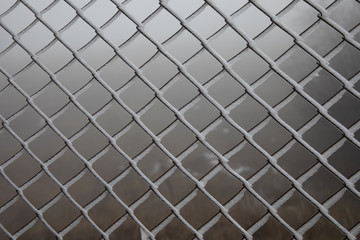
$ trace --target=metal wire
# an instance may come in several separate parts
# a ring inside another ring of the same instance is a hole
[[[192,233],[194,238],[203,239],[206,233],[223,217],[242,233],[244,239],[251,239],[272,217],[290,233],[291,238],[300,239],[323,218],[331,222],[347,239],[355,239],[360,230],[360,222],[349,229],[330,214],[329,209],[349,191],[359,199],[360,195],[355,185],[360,178],[359,168],[351,177],[345,176],[327,160],[347,142],[351,142],[359,150],[360,142],[354,135],[360,128],[360,119],[348,127],[328,112],[346,93],[359,100],[360,95],[355,86],[359,78],[359,73],[348,79],[332,67],[329,62],[347,44],[360,51],[360,45],[353,37],[360,32],[359,23],[349,32],[330,17],[329,12],[336,8],[341,1],[335,1],[326,8],[310,0],[289,2],[276,16],[259,1],[252,0],[242,6],[231,15],[226,14],[219,2],[207,0],[185,19],[177,10],[170,7],[168,1],[159,1],[159,6],[141,22],[126,6],[133,1],[120,2],[113,0],[105,1],[112,4],[115,14],[99,27],[83,12],[95,4],[97,0],[88,1],[83,7],[70,0],[56,0],[40,11],[29,1],[19,0],[7,9],[3,9],[0,18],[0,26],[12,37],[12,42],[0,54],[2,58],[15,47],[20,47],[30,57],[31,61],[15,73],[11,73],[4,67],[0,65],[0,71],[6,78],[6,84],[0,91],[0,96],[10,87],[16,89],[26,100],[26,105],[7,118],[0,111],[0,119],[2,123],[0,134],[6,131],[21,144],[21,150],[0,165],[0,174],[16,191],[16,195],[0,208],[0,215],[12,207],[21,198],[37,216],[12,234],[0,221],[0,229],[11,239],[17,239],[30,229],[39,221],[58,239],[62,239],[85,218],[100,235],[102,239],[110,239],[112,234],[130,217],[140,228],[142,238],[156,239],[158,233],[167,227],[174,218],[180,220]],[[117,143],[118,139],[128,132],[132,125],[127,125],[114,135],[109,134],[97,120],[110,106],[112,102],[116,102],[132,117],[131,123],[136,124],[150,137],[152,142],[134,157],[130,155]],[[90,87],[90,81],[74,94],[59,81],[59,72],[68,69],[75,61],[79,62],[91,74],[93,79],[109,93],[111,98],[93,114],[79,102],[78,97]],[[297,229],[277,212],[295,193],[299,193],[316,207],[317,212]],[[247,179],[229,165],[229,159],[241,150],[245,144],[250,144],[267,159],[267,164]],[[277,161],[292,148],[296,142],[316,157],[318,161],[298,178],[293,177]],[[343,185],[322,203],[304,189],[303,184],[318,172],[320,168],[328,169]],[[278,59],[274,60],[259,47],[256,40],[274,26],[279,27],[294,40],[294,44],[282,54]],[[322,70],[326,71],[342,84],[342,88],[323,104],[317,101],[304,90],[304,86]],[[326,119],[343,135],[322,153],[304,139],[303,135],[316,124],[321,118]],[[300,81],[296,81],[279,66],[296,46],[300,48],[317,62],[317,66]],[[243,199],[246,190],[268,210],[248,228],[242,226],[228,211]],[[343,39],[326,55],[322,56],[307,44],[304,36],[317,30],[319,21],[325,23],[341,35]],[[211,217],[200,227],[196,227],[182,215],[181,210],[199,194],[204,194],[219,211]],[[278,113],[297,96],[301,96],[318,112],[298,129],[294,129]],[[244,51],[252,51],[269,66],[269,70],[254,82],[250,84],[235,71],[232,63],[242,58]],[[291,183],[291,187],[273,202],[269,202],[253,186],[269,171],[271,167]],[[205,187],[222,169],[242,182],[243,188],[224,204]],[[245,89],[245,95],[239,94],[238,98],[225,107],[210,94],[208,88],[217,81],[219,76],[227,73]],[[270,121],[274,121],[291,134],[291,139],[274,154],[270,153],[254,139],[255,135],[262,131]],[[125,214],[105,230],[89,215],[90,211],[108,195],[112,196],[125,210]],[[255,91],[269,76],[272,72],[276,73],[292,87],[293,91],[279,102],[276,106],[272,106]],[[231,117],[231,111],[242,104],[245,96],[250,97],[269,114],[248,131]],[[230,60],[226,60],[210,43],[225,28],[231,29],[247,42],[246,49]],[[318,18],[303,32],[299,34],[281,20],[281,14],[291,12],[293,5],[300,2],[306,4],[319,13]],[[196,187],[175,205],[159,190],[159,186],[171,177],[177,169],[193,182]],[[244,139],[229,151],[223,154],[207,140],[206,136],[224,121],[243,135]],[[200,180],[184,166],[182,161],[197,148],[199,142],[219,161]],[[148,200],[151,194],[155,194],[172,212],[153,228],[149,229],[136,214],[136,210]],[[235,18],[249,7],[254,7],[271,20],[271,24],[253,39],[235,23]],[[66,227],[59,231],[49,222],[44,214],[64,196],[82,213],[77,218],[67,223]],[[64,185],[48,167],[64,154],[67,148],[80,159],[85,167]],[[49,177],[61,189],[59,193],[39,209],[23,192],[44,175]],[[162,11],[166,11],[180,23],[181,28],[163,42],[158,42],[146,29],[145,25]],[[116,150],[130,165],[109,182],[94,169],[94,165],[111,147]],[[180,74],[186,77],[199,92],[196,98],[190,99],[183,108],[177,109],[164,95]],[[114,191],[114,186],[127,176],[131,171],[135,171],[150,188],[129,205]],[[69,193],[69,188],[82,179],[88,170],[105,189],[89,203],[83,206]],[[41,170],[25,183],[19,187],[5,169],[26,152],[40,165]],[[147,67],[160,53],[176,67],[179,73],[167,81],[160,90],[144,73]],[[222,67],[221,71],[213,78],[202,84],[189,72],[188,68],[200,53],[207,51]],[[101,77],[101,71],[116,57],[120,59],[136,74],[122,87],[116,91]],[[154,181],[137,165],[155,146],[170,159],[173,166]],[[60,139],[64,142],[65,146],[49,159],[43,161],[28,145],[49,129],[53,130]],[[184,63],[180,61],[167,50],[166,44],[175,40],[184,31],[189,32],[201,45],[201,50],[195,53]],[[152,91],[155,96],[138,111],[134,111],[120,96],[136,77]],[[157,134],[140,118],[150,110],[154,100],[158,100],[175,115],[175,120]],[[219,116],[206,125],[202,130],[198,130],[185,116],[188,109],[195,105],[200,97],[204,98],[219,112]],[[67,109],[69,103],[88,118],[88,123],[69,138],[53,123]],[[22,115],[29,106],[44,119],[45,125],[25,140],[12,128],[11,123]],[[90,126],[94,126],[109,142],[88,160],[73,143],[86,133]],[[210,37],[205,38],[193,28],[190,22],[201,14],[205,8],[210,8],[224,20],[224,25]],[[196,141],[178,155],[171,152],[162,141],[179,123],[183,125],[196,137]],[[139,35],[144,37],[156,47],[156,52],[139,67],[126,56],[123,49]],[[50,116],[45,113],[37,104],[35,99],[54,84],[69,98],[69,102]],[[30,94],[17,83],[16,78],[33,65],[40,67],[52,80],[34,93]],[[121,15],[126,16],[136,27],[136,32],[119,47],[104,34],[104,29],[112,24]],[[40,21],[53,34],[54,39],[40,50],[35,53],[20,39]],[[97,34],[80,49],[75,49],[62,36],[80,18]],[[96,69],[83,58],[80,53],[93,45],[97,39],[103,40],[116,55]],[[39,60],[39,55],[46,52],[58,41],[72,54],[72,59],[55,72]],[[58,2],[66,3],[76,14],[65,26],[58,30],[45,20],[44,14],[54,8]],[[15,10],[21,4],[34,14],[35,19],[17,34],[3,19]]]

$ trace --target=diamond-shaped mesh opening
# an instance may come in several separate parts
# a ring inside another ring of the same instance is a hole
[[[199,94],[198,90],[186,77],[182,75],[179,75],[176,77],[170,82],[165,86],[165,89],[164,98],[169,102],[177,109],[179,110],[192,100]]]
[[[145,36],[142,35],[137,32],[137,36],[136,34],[127,44],[123,46],[123,51],[126,57],[128,57],[136,66],[140,67],[142,66],[153,57],[157,50],[154,44],[148,40]],[[139,53],[138,49],[142,49],[141,53],[140,51]]]
[[[266,165],[267,161],[266,157],[261,154],[254,146],[246,142],[245,141],[244,145],[239,145],[242,147],[238,149],[233,149],[235,150],[230,153],[232,153],[230,158],[229,156],[229,166],[235,171],[243,177],[245,178],[249,178],[250,177],[257,172],[263,167]]]
[[[121,218],[125,213],[124,209],[118,202],[114,197],[107,193],[103,198],[103,196],[99,197],[102,199],[89,211],[89,215],[93,220],[103,231],[107,229],[117,222],[117,220]]]
[[[196,55],[187,63],[188,67],[187,69],[189,72],[200,84],[204,84],[210,80],[222,70],[222,67],[220,63],[207,51],[206,50],[202,50]]]
[[[84,60],[94,69],[98,69],[101,67],[111,59],[114,55],[113,49],[103,40],[101,38],[97,38],[96,40],[91,42],[91,45],[87,45],[85,48],[84,47],[80,53],[80,54],[83,60]]]
[[[153,181],[157,180],[160,177],[170,169],[173,165],[172,161],[169,158],[160,148],[154,145],[150,148],[150,151],[146,153],[137,164],[141,170],[147,177]]]
[[[260,96],[264,101],[266,101],[269,105],[274,106],[278,104],[283,100],[289,95],[292,93],[293,89],[291,85],[285,81],[282,77],[275,73],[272,73],[267,77],[262,78],[265,79],[255,90],[256,94]],[[289,104],[285,105],[288,106]],[[258,80],[261,81],[263,80]]]
[[[220,153],[224,155],[226,153],[237,146],[238,144],[244,140],[243,135],[236,129],[230,124],[223,119],[218,119],[220,120],[213,124],[216,126],[210,126],[211,130],[210,131],[206,136],[207,141]]]
[[[359,110],[360,4],[355,0],[294,1],[180,0],[159,1],[155,0],[107,0],[15,1],[0,1],[0,239],[293,239],[359,239],[359,185],[360,114]]]
[[[0,109],[2,110],[3,116],[7,118],[16,113],[24,107],[26,106],[26,100],[14,87],[10,86],[8,86],[1,91],[0,100]]]
[[[144,202],[142,202],[140,206],[136,208],[135,213],[136,215],[139,219],[148,229],[152,229],[161,223],[171,212],[169,208],[162,202],[156,194],[152,193],[151,193]]]
[[[37,220],[34,225],[21,235],[18,239],[23,239],[23,240],[31,238],[42,239],[54,239],[55,237],[55,236],[47,227],[44,223],[39,220]],[[5,239],[5,236],[4,237]]]
[[[304,223],[305,223],[317,213],[317,210],[315,206],[308,200],[302,195],[298,192],[295,191],[291,196],[278,210],[280,216],[291,226],[296,229],[300,228]]]
[[[22,228],[28,224],[28,222],[32,221],[36,216],[34,212],[26,203],[23,199],[22,199],[17,198],[16,201],[12,203],[12,205],[7,207],[0,215],[1,222],[2,224],[7,230],[10,234],[14,234]]]
[[[47,74],[37,65],[36,64],[32,64],[32,65],[23,70],[20,74],[16,76],[15,81],[25,92],[31,96],[43,88],[51,80]]]
[[[1,129],[3,130],[0,130],[0,143],[2,147],[0,150],[0,153],[2,157],[0,164],[2,164],[8,160],[12,157],[18,152],[21,151],[22,148],[18,141],[7,131],[5,129]]]
[[[272,203],[286,193],[291,187],[291,185],[289,181],[276,170],[275,169],[271,167],[262,177],[258,180],[256,182],[253,186],[254,188],[264,199],[270,203]]]
[[[149,187],[146,183],[134,170],[130,169],[130,170],[125,172],[120,176],[121,178],[114,186],[114,191],[119,197],[123,201],[128,205],[130,205],[140,198],[142,195],[148,191]]]
[[[3,16],[3,20],[5,25],[10,27],[11,31],[15,32],[16,34],[20,32],[33,22],[36,19],[34,15],[23,3],[18,3],[20,4],[11,4],[13,5],[7,7],[6,9],[4,6],[4,10],[12,10],[9,12],[5,11],[4,13],[8,13]],[[18,19],[17,20],[17,16],[22,16],[22,18]]]
[[[115,148],[110,146],[110,147],[105,148],[100,154],[99,158],[92,164],[93,169],[99,174],[101,178],[108,182],[110,182],[113,180],[124,171],[129,167],[129,164],[124,156],[121,155]],[[107,167],[112,165],[112,168]]]
[[[8,177],[9,178],[11,179],[12,183],[17,184],[15,185],[20,186],[24,184],[28,181],[32,179],[41,169],[39,165],[27,152],[23,151],[21,151],[21,153],[16,155],[12,158],[6,163],[7,167],[4,167],[4,171]],[[22,169],[22,174],[19,174],[18,170],[16,169]]]
[[[108,143],[106,138],[96,127],[91,124],[90,124],[84,128],[81,132],[75,136],[75,139],[73,143],[74,146],[79,153],[88,160],[89,160],[105,147],[106,147]],[[93,139],[97,139],[96,143],[95,141],[94,143]]]
[[[44,19],[48,25],[49,25],[57,31],[65,27],[69,22],[73,20],[74,17],[76,17],[76,11],[68,4],[64,1],[59,1],[44,13]]]
[[[162,87],[171,79],[175,76],[178,72],[176,65],[174,64],[168,59],[163,55],[158,55],[153,58],[153,60],[143,67],[145,68],[144,73],[145,77],[151,81],[156,87],[160,89]]]
[[[319,221],[310,229],[304,234],[304,239],[309,239],[313,238],[320,239],[327,239],[331,238],[332,239],[343,239],[344,235],[332,224],[325,218],[321,217]]]
[[[120,226],[115,229],[110,235],[110,239],[117,239],[121,238],[128,239],[141,239],[140,227],[137,224],[130,216],[127,216],[125,220],[126,221],[122,221]]]
[[[50,84],[45,87],[45,88],[41,90],[34,100],[35,104],[39,107],[41,111],[47,115],[49,117],[53,116],[56,113],[67,104],[69,100],[65,93],[55,85],[54,84]]]
[[[182,29],[176,36],[167,41],[165,46],[167,51],[176,59],[182,63],[187,61],[194,55],[202,48],[201,44],[198,39],[185,29]]]
[[[172,111],[165,105],[157,99],[155,99],[147,106],[149,107],[144,114],[142,114],[141,118],[144,123],[153,133],[157,135],[164,130],[172,123],[176,120],[176,118]]]
[[[304,184],[304,189],[320,202],[324,202],[325,201],[338,191],[342,186],[342,185],[341,181],[334,176],[331,172],[323,167],[320,167],[313,176],[310,177]],[[324,188],[325,185],[328,185],[327,188]]]
[[[205,233],[204,238],[209,239],[241,239],[243,236],[240,230],[235,227],[230,221],[223,216],[221,216],[219,220]]]
[[[244,52],[240,53],[237,57],[233,59],[233,63],[232,67],[239,77],[245,81],[249,84],[253,83],[261,77],[267,72],[270,70],[268,63],[261,58],[257,53],[252,50],[247,48]],[[256,68],[252,67],[256,65]]]
[[[68,240],[78,237],[76,236],[80,236],[85,239],[95,239],[93,240],[100,238],[101,235],[100,234],[89,222],[89,221],[83,218],[79,221],[76,221],[77,225],[73,226],[75,227],[70,226],[70,231],[65,234],[64,239],[70,239]]]
[[[96,81],[93,80],[85,87],[77,99],[80,104],[91,114],[93,114],[100,110],[102,108],[111,100],[111,96],[109,92],[102,86]]]
[[[28,187],[25,189],[24,193],[25,195],[34,206],[38,209],[42,207],[50,201],[59,194],[60,194],[60,190],[59,188],[50,177],[44,174],[42,174],[39,178]]]
[[[245,5],[244,6],[239,13],[235,15],[234,22],[234,24],[248,35],[249,37],[253,38],[258,35],[263,31],[271,24],[271,20],[259,9],[255,6],[250,3]]]
[[[191,199],[190,202],[185,205],[181,210],[181,214],[193,227],[197,229],[201,227],[202,226],[213,217],[218,212],[218,208],[205,196],[205,194],[199,191],[196,191],[196,196]]]
[[[68,138],[70,138],[73,136],[77,133],[87,125],[89,120],[88,119],[85,114],[81,112],[77,106],[72,103],[70,103],[56,116],[58,117],[54,120],[54,124],[59,131]]]
[[[0,61],[1,66],[5,68],[11,75],[13,75],[17,73],[31,63],[31,59],[25,50],[23,49],[18,45],[13,45],[12,43],[9,48],[2,52],[3,53],[1,58]],[[12,63],[16,62],[16,64]]]
[[[254,238],[265,239],[273,239],[271,238],[280,239],[291,239],[291,233],[286,230],[274,217],[270,216],[264,225],[254,233]]]
[[[288,53],[282,56],[281,62],[279,67],[290,77],[294,80],[298,82],[302,80],[313,71],[318,67],[316,60],[309,54],[304,50],[296,45],[296,46],[292,47]],[[299,65],[301,65],[301,68],[298,68]]]
[[[254,127],[258,124],[268,116],[266,110],[255,100],[250,96],[248,95],[244,95],[244,97],[240,99],[235,103],[233,104],[235,105],[233,110],[231,111],[230,116],[238,125],[247,131],[251,130]]]
[[[180,170],[176,169],[167,179],[160,184],[159,189],[162,195],[166,197],[173,205],[176,205],[193,191],[195,187],[194,183],[182,172]]]
[[[31,52],[36,53],[42,50],[43,49],[54,40],[54,37],[51,31],[47,29],[45,25],[39,22],[36,22],[34,26],[33,26],[21,36],[21,40],[22,42]],[[35,42],[31,40],[35,38],[40,35],[43,36],[36,41],[37,42]]]
[[[55,73],[62,69],[65,65],[71,61],[73,57],[71,52],[70,51],[65,45],[58,41],[56,41],[47,48],[46,51],[41,52],[38,57],[39,57],[39,62],[45,65],[51,72]],[[59,56],[57,58],[53,58],[54,54],[55,55]]]
[[[303,136],[305,141],[307,142],[319,152],[323,152],[338,141],[342,136],[341,132],[331,123],[327,120],[325,118],[321,117],[309,130],[305,132],[304,136]]]
[[[360,165],[358,164],[356,159],[357,159],[360,153],[359,152],[360,150],[350,142],[346,141],[339,149],[328,158],[330,164],[333,166],[347,178],[349,178],[354,174],[359,171]]]
[[[296,143],[290,147],[278,160],[278,164],[292,176],[292,177],[297,178],[303,174],[308,170],[315,164],[317,163],[317,158],[310,152],[305,147],[298,143]]]
[[[192,239],[192,237],[194,237],[192,232],[177,218],[175,218],[170,222],[155,236],[160,239],[167,237],[171,239],[175,239],[184,240]]]
[[[2,190],[3,188],[3,193],[0,198],[0,203],[2,206],[9,202],[9,201],[15,197],[16,197],[16,190],[3,178],[5,177],[1,177],[0,180],[0,185]]]
[[[333,97],[334,95],[342,89],[342,86],[340,82],[333,76],[328,72],[324,70],[320,70],[317,74],[312,77],[310,81],[304,87],[305,92],[311,96],[312,98],[321,104],[323,104]]]
[[[357,225],[360,219],[359,210],[359,206],[358,202],[359,200],[354,194],[349,191],[346,191],[343,195],[341,199],[330,208],[329,210],[332,216],[336,219],[346,228],[350,230],[351,229]]]
[[[207,88],[210,96],[214,98],[214,99],[224,107],[228,106],[234,102],[244,93],[244,89],[242,85],[239,83],[232,77],[227,73],[225,71],[222,75],[221,73],[211,82],[209,82],[209,87]]]
[[[69,27],[65,28],[62,32],[62,36],[64,40],[68,45],[77,50],[81,49],[83,47],[88,44],[88,42],[92,40],[96,35],[95,31],[82,19],[81,18],[77,18]]]
[[[70,185],[69,189],[69,193],[75,200],[77,202],[82,206],[84,206],[90,203],[91,202],[99,195],[105,190],[104,187],[94,175],[87,170],[82,171],[76,178],[76,182],[71,182]],[[77,177],[78,177],[80,178],[78,180]]]
[[[255,223],[266,213],[266,209],[263,204],[258,201],[252,194],[247,191],[246,190],[242,197],[241,198],[241,199],[236,202],[234,206],[230,209],[229,213],[243,228],[247,229],[250,227]]]
[[[227,171],[223,169],[209,180],[207,183],[206,188],[210,194],[216,198],[220,203],[224,204],[233,198],[243,187],[241,181],[232,175]]]
[[[67,148],[63,151],[62,151],[55,157],[56,161],[52,162],[49,166],[49,169],[52,174],[57,180],[63,184],[64,184],[71,180],[72,179],[85,167],[83,162],[68,148]]]

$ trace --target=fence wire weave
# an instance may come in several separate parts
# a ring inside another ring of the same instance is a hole
[[[195,1],[88,0],[84,1],[61,0],[37,2],[23,0],[13,1],[0,2],[0,119],[2,123],[0,130],[1,156],[0,239],[30,239],[37,238],[77,239],[80,235],[85,239],[212,239],[351,239],[358,239],[360,232],[359,198],[360,98],[359,88],[360,64],[360,2],[353,0],[321,1],[299,0],[270,3],[264,0],[240,1],[201,0]],[[188,43],[176,46],[186,36]]]

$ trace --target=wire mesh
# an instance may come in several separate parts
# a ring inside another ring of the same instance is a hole
[[[149,239],[357,239],[360,233],[359,196],[358,184],[360,176],[359,151],[360,114],[359,110],[360,4],[356,0],[330,1],[281,1],[274,3],[263,1],[179,1],[103,0],[81,1],[61,0],[37,2],[21,0],[0,2],[1,49],[0,60],[1,178],[0,219],[1,239],[55,238],[60,239]]]

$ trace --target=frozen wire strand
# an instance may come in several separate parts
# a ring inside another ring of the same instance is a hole
[[[150,189],[149,190],[133,203],[129,206],[133,211],[137,208],[149,198],[152,192]]]
[[[2,168],[6,168],[8,166],[21,156],[23,153],[23,149],[22,149],[19,151],[6,161],[1,165]],[[6,129],[5,126],[4,128]]]
[[[0,15],[0,18],[2,18],[8,14],[20,4],[20,3],[19,1],[15,1],[13,5],[8,8],[5,12]]]
[[[360,128],[360,119],[350,127],[350,129],[353,133],[357,132]]]
[[[4,205],[0,208],[0,214],[2,213],[11,206],[20,198],[19,195],[16,195],[11,199]]]
[[[324,204],[324,206],[328,208],[329,209],[341,199],[347,190],[344,188],[343,188],[327,200]]]
[[[299,228],[298,231],[300,233],[303,235],[310,229],[319,221],[322,216],[323,215],[319,212],[308,221]]]
[[[271,215],[270,213],[266,213],[264,217],[263,217],[258,221],[251,226],[248,230],[251,235],[252,235],[257,231],[267,222]]]
[[[155,236],[170,223],[175,217],[175,215],[173,214],[171,214],[157,226],[152,230],[152,232]]]
[[[296,191],[294,188],[292,188],[284,194],[272,204],[275,209],[276,209],[280,208],[283,204],[291,198]]]
[[[80,224],[80,223],[84,217],[85,216],[81,215],[78,217],[73,221],[64,229],[59,233],[61,234],[59,235],[64,236],[79,224]]]
[[[19,187],[22,191],[26,190],[29,186],[41,178],[44,174],[44,172],[40,170],[37,174],[30,179],[21,186]]]
[[[122,217],[106,230],[107,235],[109,235],[109,236],[119,227],[127,220],[128,215],[126,214],[125,213],[123,217]]]
[[[223,214],[219,213],[217,214],[209,221],[198,230],[201,234],[204,234],[219,221],[222,216],[222,215]]]
[[[14,236],[9,232],[7,230],[2,224],[0,224],[0,228],[11,240],[15,240]]]
[[[360,232],[360,223],[359,223],[351,229],[351,231],[354,235],[358,235]]]
[[[132,159],[123,152],[116,144],[114,140],[108,133],[104,131],[101,127],[93,118],[76,100],[70,92],[66,89],[57,81],[56,76],[52,72],[48,70],[46,66],[38,62],[37,57],[31,53],[28,49],[19,42],[19,38],[9,29],[3,26],[7,31],[13,35],[14,40],[30,54],[32,58],[51,78],[64,92],[79,109],[88,116],[89,120],[108,138],[111,143],[119,152],[125,156],[136,172],[148,182],[154,192],[171,208],[173,207],[160,192],[156,189],[154,184],[132,163]],[[154,237],[138,219],[137,219],[132,210],[127,208],[127,207],[111,189],[112,187],[105,182],[92,168],[88,163],[84,157],[78,153],[76,149],[72,146],[71,142],[60,132],[56,128],[52,123],[50,119],[49,120],[45,114],[41,114],[44,118],[57,134],[66,142],[69,147],[84,163],[92,174],[99,179],[114,197],[120,202],[121,202],[128,211],[131,216],[137,223],[140,227],[144,229],[153,240]],[[72,49],[65,43],[61,41],[69,50],[73,52],[74,56],[86,67],[92,72],[94,77],[99,80],[99,82],[104,84],[104,82],[100,80],[98,74],[86,63],[78,56],[77,52]],[[59,41],[61,40],[61,36],[47,24],[39,14],[30,6],[27,3],[23,2],[29,9],[33,11],[39,20],[52,31]],[[132,113],[133,117],[139,121],[138,116],[117,97],[116,93],[105,84],[105,86],[119,102],[126,109]],[[197,235],[197,231],[189,224],[184,220],[180,214],[176,213],[177,217],[185,223],[189,229],[190,229]],[[28,102],[33,104],[33,108],[41,112],[32,102],[32,99],[23,91],[19,91],[27,96]],[[103,234],[102,230],[90,219],[90,223],[97,229],[101,231],[99,231],[107,240],[107,236]],[[84,215],[87,214],[82,208],[78,208],[81,209]],[[7,74],[9,78],[13,78],[8,74]],[[16,85],[19,88],[13,80],[12,83]],[[147,129],[148,134],[151,131]],[[153,138],[157,138],[154,135]],[[0,20],[0,24],[3,25],[1,22]]]
[[[24,233],[36,224],[38,220],[39,219],[35,217],[32,221],[29,222],[24,226],[17,232],[14,234],[14,238],[17,239]]]

